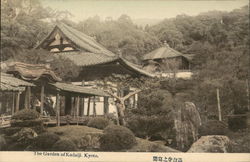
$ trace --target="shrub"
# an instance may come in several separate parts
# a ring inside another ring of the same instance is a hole
[[[39,114],[36,110],[28,109],[23,109],[15,113],[12,117],[12,119],[19,120],[31,120],[39,118]]]
[[[211,120],[207,122],[199,127],[199,134],[200,136],[213,135],[226,135],[228,132],[227,125],[223,122],[215,120]]]
[[[53,133],[51,133],[45,132],[47,133],[43,133],[37,136],[34,140],[34,144],[37,148],[42,150],[45,151],[43,150],[47,150],[51,149],[51,148],[60,138],[59,136]]]
[[[68,139],[60,139],[62,140],[58,140],[52,147],[52,150],[55,151],[77,151],[77,145],[76,147],[75,143]]]
[[[115,124],[117,124],[117,120],[118,120],[117,116],[114,115],[114,113],[108,113],[107,116],[108,119]]]
[[[127,123],[128,128],[132,130],[135,134],[137,136],[143,138],[150,138],[155,135],[158,134],[164,130],[166,130],[173,127],[173,122],[171,122],[168,118],[164,116],[154,115],[149,116],[145,115],[141,115],[137,114],[139,115],[132,115],[129,119]]]
[[[39,119],[34,119],[36,120],[12,120],[11,122],[11,126],[14,127],[30,127],[39,126],[43,125],[43,120]]]
[[[82,124],[86,126],[87,126],[88,123],[91,118],[89,117],[84,117],[82,120]]]
[[[5,136],[10,136],[16,133],[22,129],[22,127],[9,127],[5,128],[1,130],[3,134],[7,135]]]
[[[240,129],[246,129],[247,127],[247,116],[243,114],[241,115],[233,115],[228,117],[228,125],[230,130],[235,131],[239,130]]]
[[[6,141],[4,137],[1,135],[0,136],[0,151],[6,150],[5,149],[6,145]]]
[[[110,125],[104,129],[104,133],[100,139],[100,146],[102,150],[109,151],[116,151],[124,149],[128,149],[135,145],[136,144],[136,140],[134,135],[132,131],[125,127],[114,125]]]
[[[30,145],[34,144],[33,143],[33,139],[38,136],[37,135],[37,134],[33,129],[24,127],[25,128],[23,128],[18,132],[11,136],[11,144],[9,143],[7,144],[11,145],[7,148],[10,150],[14,151],[18,151],[23,150]]]
[[[106,127],[110,124],[110,121],[108,119],[101,117],[97,117],[90,119],[87,125],[87,126],[96,128],[100,129],[104,129]]]

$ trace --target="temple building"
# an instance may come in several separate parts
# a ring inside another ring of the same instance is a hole
[[[72,84],[91,88],[96,87],[95,80],[101,80],[112,75],[112,74],[129,75],[133,77],[154,77],[153,74],[144,70],[138,65],[132,63],[126,60],[119,55],[115,54],[104,47],[100,44],[93,38],[63,23],[57,23],[53,30],[49,34],[40,44],[36,46],[36,50],[41,48],[49,51],[55,56],[61,56],[69,59],[82,69],[78,77],[72,79]],[[96,110],[95,114],[99,115],[103,114],[103,107],[108,104],[110,108],[109,111],[111,112],[115,111],[115,107],[114,100],[103,97],[96,97],[92,99],[90,104],[86,98],[85,101],[85,106],[91,104]],[[131,102],[134,106],[137,99],[137,94],[132,97],[133,98]],[[129,90],[123,94],[123,95],[127,95],[125,93],[129,93]],[[92,109],[90,113],[94,113],[94,109]]]
[[[175,72],[180,74],[181,73],[190,71],[192,66],[192,61],[193,55],[187,54],[183,54],[177,51],[170,47],[169,46],[165,41],[162,47],[156,49],[144,55],[143,60],[143,69],[146,71],[159,75],[164,75]]]

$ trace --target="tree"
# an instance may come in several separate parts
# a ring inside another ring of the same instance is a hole
[[[150,88],[149,86],[149,82],[150,82],[153,80],[148,78],[147,79],[142,77],[140,78],[132,78],[131,76],[127,75],[113,75],[111,76],[106,78],[102,81],[100,81],[99,80],[98,85],[104,89],[106,93],[107,93],[116,99],[116,104],[119,121],[119,124],[122,125],[126,125],[125,117],[126,103],[125,104],[126,100],[127,100],[134,95],[139,93],[144,90]],[[132,88],[136,89],[132,91],[127,94],[124,94],[124,89],[126,89],[127,88]]]

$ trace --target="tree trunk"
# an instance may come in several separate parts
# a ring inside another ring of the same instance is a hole
[[[119,120],[119,124],[123,126],[127,125],[126,124],[125,119],[125,115],[124,111],[125,109],[125,105],[124,101],[122,102],[117,104],[118,116]]]

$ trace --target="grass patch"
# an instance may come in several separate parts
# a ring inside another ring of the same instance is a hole
[[[73,125],[69,125],[67,126],[54,127],[50,127],[46,130],[49,132],[51,132],[59,135],[60,137],[64,138],[64,137],[68,138],[75,137],[75,138],[79,137],[79,138],[83,136],[84,134],[91,133],[103,133],[101,132],[103,131],[98,129],[85,126],[77,126]]]

